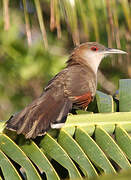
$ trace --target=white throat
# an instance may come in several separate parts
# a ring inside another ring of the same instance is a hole
[[[85,61],[87,65],[88,63],[89,68],[90,66],[91,68],[95,74],[97,74],[98,68],[101,61],[104,57],[105,56],[101,53],[94,52],[88,51],[89,52],[85,51],[85,53],[83,53],[82,57]]]

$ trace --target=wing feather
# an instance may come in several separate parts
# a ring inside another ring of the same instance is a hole
[[[57,75],[54,79],[55,80],[51,80],[47,87],[40,97],[39,97],[21,111],[9,119],[7,122],[6,128],[17,131],[18,134],[23,134],[28,138],[35,138],[36,136],[44,134],[50,127],[52,123],[61,123],[65,122],[67,116],[72,107],[72,103],[70,99],[64,95],[64,80],[65,74],[67,71],[63,70],[62,72]]]

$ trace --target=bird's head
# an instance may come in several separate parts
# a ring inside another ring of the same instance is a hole
[[[97,73],[98,67],[102,59],[107,56],[111,54],[127,54],[126,52],[118,49],[107,48],[104,46],[96,42],[86,42],[88,43],[84,43],[75,48],[71,56],[72,59],[76,59],[76,61],[80,61],[90,67],[91,67],[94,72]]]

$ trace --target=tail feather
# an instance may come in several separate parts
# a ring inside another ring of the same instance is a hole
[[[17,131],[18,134],[23,134],[27,137],[25,138],[34,138],[37,136],[44,134],[51,126],[51,124],[60,123],[66,122],[65,121],[66,119],[68,114],[72,107],[72,102],[67,98],[62,97],[57,100],[50,95],[45,95],[47,96],[42,96],[37,99],[31,104],[29,105],[23,110],[14,116],[10,118],[7,122],[7,124],[6,128]]]

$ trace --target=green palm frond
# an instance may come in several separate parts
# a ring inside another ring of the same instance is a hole
[[[65,126],[59,132],[54,130],[48,133],[44,136],[35,140],[27,140],[21,135],[18,136],[14,135],[10,132],[6,133],[2,132],[4,122],[0,122],[1,131],[0,136],[0,167],[2,171],[0,175],[6,179],[11,176],[14,179],[20,179],[24,177],[26,179],[44,179],[45,177],[50,180],[65,178],[74,179],[82,179],[82,177],[96,177],[101,174],[115,174],[120,170],[127,170],[131,168],[131,138],[129,134],[131,131],[131,114],[130,109],[131,91],[128,90],[131,88],[131,80],[120,80],[119,94],[116,96],[119,101],[116,105],[112,97],[99,91],[98,91],[96,96],[98,109],[100,113],[94,113],[75,115],[69,115]],[[119,105],[121,111],[127,111],[125,112],[116,112]],[[122,105],[124,101],[124,107]]]

